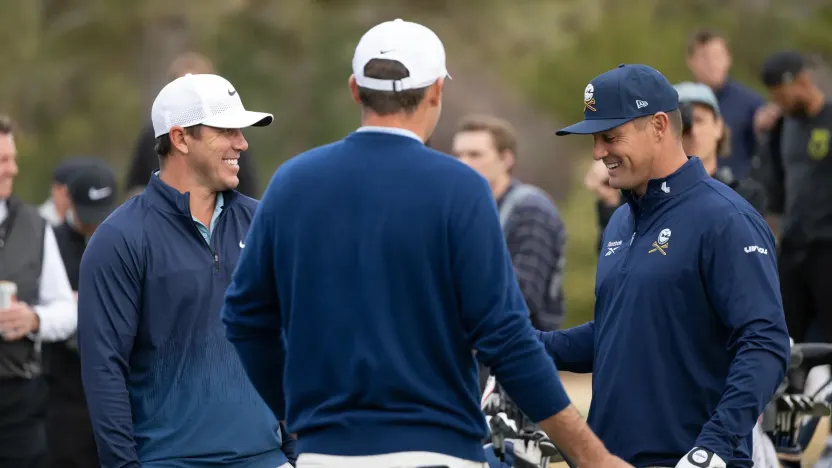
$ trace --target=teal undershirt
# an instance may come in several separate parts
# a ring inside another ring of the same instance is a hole
[[[210,227],[207,227],[201,222],[194,217],[192,217],[200,233],[206,242],[210,247],[210,242],[211,234],[213,233],[215,225],[224,205],[224,197],[222,193],[217,193],[216,204],[210,223]]]

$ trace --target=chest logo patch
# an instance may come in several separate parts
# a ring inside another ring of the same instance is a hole
[[[669,242],[671,235],[671,229],[663,229],[659,234],[657,241],[652,242],[652,249],[648,253],[658,252],[662,255],[667,255],[666,251],[669,246]]]
[[[811,131],[809,141],[807,147],[807,152],[812,160],[819,160],[823,159],[828,155],[830,147],[830,141],[832,138],[832,133],[829,129],[821,128],[816,128]]]

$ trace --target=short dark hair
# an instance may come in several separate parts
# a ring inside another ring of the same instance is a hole
[[[678,109],[673,110],[667,113],[673,133],[679,138],[682,134],[683,128],[683,123],[681,111]]]
[[[457,133],[485,131],[489,133],[497,151],[501,153],[504,151],[511,151],[516,157],[518,144],[515,129],[508,121],[494,116],[486,115],[470,115],[463,118],[457,126]]]
[[[400,91],[379,91],[359,87],[359,98],[363,107],[381,116],[385,116],[400,113],[410,114],[414,112],[424,99],[427,88],[411,89]],[[399,61],[383,59],[372,59],[364,66],[364,77],[386,80],[399,80],[409,77],[409,70]]]
[[[155,138],[154,149],[162,165],[172,150],[172,146],[170,138],[170,133],[166,133]],[[185,132],[192,137],[199,137],[202,125],[196,125],[184,128]]]
[[[14,125],[12,119],[6,115],[0,114],[0,135],[9,135],[13,133],[14,129]]]
[[[690,36],[687,43],[687,55],[690,56],[694,54],[699,47],[705,45],[714,40],[721,40],[727,42],[727,41],[723,35],[712,29],[703,28],[693,32]]]
[[[676,137],[681,137],[683,130],[683,120],[681,111],[678,108],[667,112],[671,130]],[[640,130],[644,130],[646,128],[648,121],[654,115],[646,115],[633,120],[634,125]]]

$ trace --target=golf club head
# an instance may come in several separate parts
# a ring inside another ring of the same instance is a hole
[[[832,413],[832,408],[830,408],[830,404],[826,402],[814,402],[812,406],[811,415],[814,417],[821,417],[830,416]]]
[[[795,405],[792,400],[791,395],[781,395],[777,402],[777,406],[778,412],[782,413],[789,412],[793,412],[795,409]]]

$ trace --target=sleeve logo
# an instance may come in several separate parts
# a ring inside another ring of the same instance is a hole
[[[747,253],[759,252],[760,254],[767,255],[769,251],[765,248],[754,245],[750,246],[744,247],[744,251]]]

